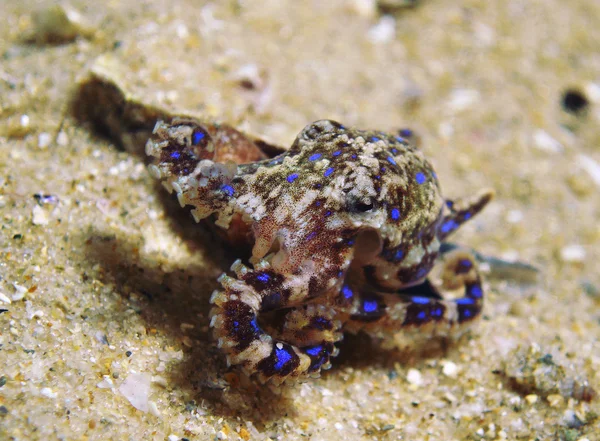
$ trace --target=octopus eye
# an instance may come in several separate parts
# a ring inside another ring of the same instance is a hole
[[[363,201],[357,200],[359,201],[355,201],[351,204],[350,208],[352,212],[360,213],[364,213],[369,212],[375,208],[373,201],[369,201],[366,203]]]

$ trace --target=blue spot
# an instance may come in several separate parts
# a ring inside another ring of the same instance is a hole
[[[472,217],[472,213],[470,212],[466,212],[463,216],[463,218],[465,221],[470,219]]]
[[[324,348],[320,345],[318,345],[313,347],[307,348],[304,350],[308,355],[312,357],[318,357],[323,349]]]
[[[398,150],[396,148],[392,148],[391,151],[394,155],[398,154]]]
[[[273,368],[277,371],[281,370],[287,362],[289,362],[292,358],[291,354],[289,352],[284,349],[280,349],[276,347],[275,348],[276,362]]]
[[[228,194],[230,197],[234,195],[235,191],[233,187],[229,185],[222,185],[221,188],[221,190]]]
[[[454,202],[450,200],[447,200],[446,202],[446,206],[451,209],[453,208]]]
[[[270,281],[270,277],[268,274],[264,273],[261,273],[257,275],[256,279],[261,282],[263,283],[267,283]]]
[[[287,180],[289,183],[293,183],[298,177],[299,176],[298,173],[294,173],[288,176],[287,175]]]
[[[318,232],[314,231],[312,232],[307,236],[305,240],[308,241],[314,238],[317,234],[317,233]]]
[[[381,139],[379,138],[374,136],[370,138],[370,141],[373,142],[377,142]]]
[[[472,266],[472,264],[471,260],[467,259],[461,259],[459,262],[460,266],[465,267],[463,268],[469,270]]]
[[[356,159],[358,157],[356,156],[358,155],[355,154],[351,155],[352,160],[353,159]]]
[[[335,151],[332,155],[332,156],[336,157],[340,155],[342,153],[341,150],[337,150],[339,151]]]
[[[441,232],[445,234],[450,232],[457,228],[459,226],[458,225],[453,219],[449,219],[449,220],[443,223],[440,229]]]
[[[257,318],[255,316],[250,323],[250,324],[253,328],[255,332],[256,333],[260,333],[260,329],[257,322]]]
[[[423,268],[419,269],[416,275],[416,279],[420,279],[426,275],[428,271],[427,268]]]
[[[403,137],[408,137],[412,136],[413,133],[412,130],[408,129],[401,129],[400,131],[399,129],[399,134]]]
[[[381,176],[380,175],[376,175],[375,178],[375,179],[380,180],[381,178]]]
[[[349,239],[345,242],[348,246],[352,246],[354,243],[354,239]]]
[[[354,295],[352,290],[346,285],[344,285],[342,289],[342,293],[345,299],[351,299],[353,296]]]
[[[438,177],[436,172],[432,172],[432,177],[433,175],[434,180],[437,180]]]
[[[192,144],[194,145],[198,145],[205,137],[206,136],[205,133],[198,131],[197,131],[193,133],[192,138]]]
[[[463,297],[455,300],[455,303],[459,305],[473,305],[475,302],[475,300],[467,297]]]
[[[333,167],[329,167],[324,173],[325,178],[326,177],[328,177],[334,172],[334,168]]]
[[[443,313],[443,312],[442,308],[436,308],[431,312],[431,316],[435,318],[437,318],[442,317]]]
[[[400,143],[404,143],[402,144],[406,143],[406,140],[403,138],[399,136],[398,135],[395,139]]]
[[[387,159],[387,161],[393,165],[397,165],[394,159],[390,156],[388,156]]]
[[[429,304],[431,300],[430,298],[417,296],[414,296],[410,298],[413,303],[422,304]]]
[[[424,311],[422,311],[417,314],[417,318],[421,320],[425,320],[426,318],[426,312]]]
[[[237,321],[233,321],[234,332],[235,330],[237,333],[239,326],[239,322]]]
[[[420,172],[419,171],[416,175],[416,180],[419,185],[420,185],[426,182],[426,177],[424,173]]]
[[[363,304],[363,308],[364,312],[369,313],[374,312],[378,309],[378,304],[376,300],[364,300]]]
[[[322,154],[320,153],[316,153],[312,155],[309,158],[310,161],[315,161],[322,157]]]
[[[172,159],[177,160],[180,158],[181,154],[180,152],[175,151],[170,154],[170,156]]]
[[[321,206],[322,202],[320,201],[316,201],[315,204],[317,207]]]
[[[405,253],[401,250],[398,250],[395,252],[394,259],[397,261],[401,260],[403,258],[404,254]]]
[[[326,211],[324,215],[325,217],[329,217],[332,213],[329,209],[328,211]]]
[[[482,296],[482,290],[480,286],[478,285],[474,285],[470,287],[470,293],[471,297],[477,298],[481,298]]]
[[[393,208],[391,211],[390,215],[392,220],[398,220],[400,216],[400,210],[397,208]]]

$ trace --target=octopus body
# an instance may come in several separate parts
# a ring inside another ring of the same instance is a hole
[[[242,134],[193,120],[175,119],[168,124],[159,120],[145,150],[155,160],[149,170],[171,191],[175,191],[182,206],[189,205],[196,220],[212,217],[216,225],[228,232],[229,239],[246,240],[252,245],[251,268],[237,259],[231,267],[234,275],[223,274],[218,280],[221,287],[212,294],[211,324],[217,344],[227,357],[228,364],[241,366],[246,373],[276,384],[307,375],[317,376],[320,370],[328,368],[344,332],[364,331],[380,338],[390,338],[399,331],[431,337],[456,335],[481,313],[483,301],[482,285],[473,257],[462,251],[441,259],[440,244],[463,223],[479,212],[492,197],[492,191],[483,191],[473,197],[451,201],[443,198],[435,171],[411,140],[410,130],[392,134],[348,128],[332,120],[316,121],[303,129],[290,148],[271,158],[260,151],[261,142],[249,140]],[[444,298],[427,277],[438,260],[444,260],[444,280],[461,291],[460,297]],[[237,163],[242,155],[246,163]]]

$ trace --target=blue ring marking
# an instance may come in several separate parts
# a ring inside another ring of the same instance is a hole
[[[463,218],[465,221],[470,219],[472,217],[472,213],[470,212],[466,212],[463,216]]]
[[[371,300],[365,299],[363,302],[363,310],[365,313],[369,313],[374,312],[377,310],[378,306],[378,302],[375,300]]]
[[[334,171],[334,167],[330,167],[324,172],[324,176],[326,177],[329,177]]]
[[[282,348],[283,349],[280,349],[275,346],[275,352],[276,360],[277,360],[273,368],[277,371],[281,370],[284,366],[285,364],[289,362],[292,358],[291,354],[286,350]]]
[[[257,318],[255,317],[251,320],[250,324],[256,333],[260,333],[260,329],[257,322]]]
[[[231,185],[223,184],[220,189],[226,193],[231,197],[234,195],[235,191],[235,190]]]
[[[455,203],[451,200],[446,200],[446,206],[450,209],[452,209],[454,204]]]
[[[325,212],[324,215],[325,217],[329,217],[332,213],[332,212],[333,211],[329,210]]]
[[[233,323],[234,331],[237,332],[239,328],[239,321],[233,321]]]
[[[450,232],[457,228],[458,226],[454,219],[450,219],[442,224],[440,231],[445,234]]]
[[[354,295],[354,294],[351,288],[350,288],[346,285],[344,285],[341,291],[345,299],[351,299]]]
[[[470,296],[474,298],[481,298],[483,294],[481,287],[478,285],[474,285],[470,287],[469,292]]]
[[[351,157],[352,159],[356,159],[357,157],[357,155],[356,154],[352,154]]]
[[[472,261],[469,259],[461,259],[459,262],[460,265],[468,269],[470,269],[472,266]]]
[[[404,257],[404,253],[403,250],[396,250],[394,257],[394,259],[398,261],[400,260]]]
[[[397,164],[394,159],[390,156],[388,156],[387,159],[387,161],[393,165],[397,165]]]
[[[410,298],[413,303],[420,304],[429,304],[431,301],[431,299],[426,297],[417,296],[413,296]]]
[[[427,315],[425,311],[422,311],[417,314],[417,318],[420,320],[425,320]]]
[[[315,161],[322,157],[322,154],[320,153],[316,153],[312,155],[308,158],[309,160],[310,161]]]
[[[397,208],[393,208],[390,213],[391,219],[394,220],[394,221],[399,219],[400,217],[400,210]]]
[[[193,133],[192,138],[192,144],[194,145],[198,145],[205,137],[206,136],[205,133],[198,131],[197,131]]]
[[[398,154],[398,150],[396,148],[392,148],[391,151],[394,155],[397,155]]]
[[[177,160],[181,157],[181,153],[177,151],[175,151],[171,153],[170,156],[172,159]]]
[[[419,185],[420,185],[426,182],[426,177],[424,173],[420,172],[419,171],[416,175],[416,180]]]
[[[292,174],[291,174],[286,178],[289,183],[293,183],[299,176],[298,173],[294,173]]]
[[[320,355],[323,349],[323,346],[321,345],[317,345],[317,346],[306,348],[304,350],[305,353],[312,357],[316,357]]]
[[[401,129],[400,131],[399,129],[399,134],[404,137],[408,137],[412,136],[413,133],[412,130],[408,129]]]
[[[431,312],[431,316],[434,318],[438,318],[442,317],[443,313],[443,312],[442,308],[437,308],[432,311]]]
[[[373,136],[370,139],[370,141],[375,143],[376,142],[380,141],[380,138]]]
[[[265,273],[261,273],[256,276],[256,279],[263,283],[268,283],[271,279],[270,275]]]
[[[455,299],[455,303],[458,305],[473,305],[475,302],[475,300],[471,298],[466,297],[462,297],[462,298]]]
[[[331,155],[335,157],[336,157],[340,155],[343,152],[340,150],[336,151]]]
[[[466,319],[471,318],[473,314],[471,310],[465,308],[460,311],[460,313],[462,316],[462,318]]]

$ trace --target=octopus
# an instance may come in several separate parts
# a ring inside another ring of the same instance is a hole
[[[447,254],[442,253],[443,242],[465,222],[481,211],[493,196],[492,190],[482,190],[472,196],[453,200],[443,198],[435,170],[417,146],[411,130],[401,130],[396,133],[353,129],[331,120],[320,120],[306,126],[287,150],[253,139],[229,127],[176,117],[169,122],[158,121],[145,148],[151,158],[150,171],[171,192],[175,192],[182,207],[188,205],[195,220],[209,219],[230,243],[233,250],[251,247],[251,255],[245,265],[240,258],[231,265],[231,273],[218,277],[219,288],[211,296],[210,324],[217,344],[226,357],[228,366],[235,365],[260,382],[277,384],[319,374],[321,370],[329,368],[344,334],[362,331],[382,340],[403,332],[418,339],[449,338],[461,334],[481,313],[483,305],[482,281],[472,255],[459,249]],[[429,279],[437,263],[442,270],[443,290]]]

